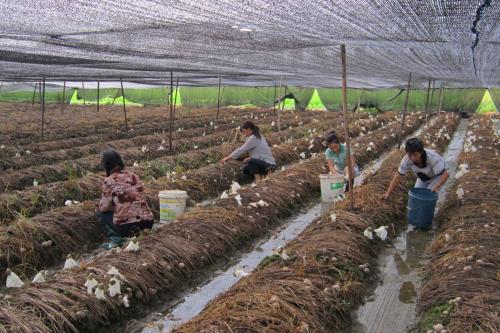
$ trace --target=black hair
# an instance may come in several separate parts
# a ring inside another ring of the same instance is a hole
[[[332,132],[328,133],[326,140],[328,146],[329,145],[333,143],[337,143],[340,144],[340,141],[335,131],[330,131]]]
[[[125,166],[122,158],[119,153],[115,150],[111,148],[107,148],[109,149],[104,150],[102,154],[101,163],[102,167],[106,170],[106,174],[109,176],[114,169],[118,167],[122,170],[126,167]]]
[[[411,138],[407,140],[405,144],[405,149],[407,153],[410,153],[421,152],[424,150],[424,146],[422,141],[420,139],[416,138]]]
[[[246,121],[241,125],[240,130],[240,131],[244,129],[250,129],[252,130],[252,134],[259,139],[261,139],[260,131],[259,127],[252,122],[250,121]]]

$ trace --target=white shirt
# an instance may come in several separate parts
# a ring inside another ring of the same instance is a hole
[[[401,175],[405,175],[410,170],[422,180],[426,181],[441,175],[446,169],[445,161],[443,157],[433,150],[428,149],[424,149],[424,153],[422,155],[423,163],[423,167],[418,166],[410,160],[407,154],[403,158],[398,169],[398,173]],[[428,179],[424,179],[426,175]]]

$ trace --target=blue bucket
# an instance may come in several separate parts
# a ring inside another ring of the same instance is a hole
[[[431,225],[433,220],[435,208],[438,197],[437,193],[425,188],[412,188],[409,192],[408,204],[407,209],[407,218],[409,223],[419,228],[429,228]]]

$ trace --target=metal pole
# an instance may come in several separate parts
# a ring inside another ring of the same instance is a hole
[[[218,86],[218,94],[217,105],[216,122],[218,121],[220,108],[220,99],[221,83],[221,78],[219,75]]]
[[[169,149],[171,153],[172,151],[172,141],[173,113],[173,108],[172,101],[173,95],[172,97],[173,85],[173,74],[171,71],[170,76],[170,108],[169,127]]]
[[[398,149],[400,148],[402,139],[402,134],[404,129],[405,121],[407,110],[409,97],[411,81],[411,72],[410,72],[408,80],[407,90],[404,104],[402,120],[401,127],[399,134],[398,143]]]
[[[281,131],[281,113],[283,113],[284,111],[284,107],[285,99],[283,99],[281,108],[281,112],[278,109],[278,120],[277,118],[278,131]],[[287,85],[285,85],[285,89],[283,97],[287,95]]]
[[[121,90],[122,94],[123,106],[124,115],[125,125],[125,130],[128,131],[128,125],[126,109],[125,98],[124,90],[123,85],[123,80],[124,79],[120,78]]]
[[[173,122],[175,122],[176,108],[177,97],[179,84],[179,77],[177,77],[176,80],[176,86],[174,96],[173,114]]]
[[[41,140],[43,140],[44,136],[44,130],[45,112],[45,77],[43,77],[43,86],[41,90],[42,97],[40,103],[42,113],[41,130]]]
[[[432,79],[430,78],[429,77],[428,87],[426,96],[425,109],[425,122],[427,122],[428,113],[429,105],[429,99],[430,95],[431,83]]]
[[[353,171],[353,167],[351,159],[350,135],[349,130],[349,115],[347,109],[347,82],[346,49],[344,44],[342,44],[341,47],[342,76],[342,101],[344,121],[344,125],[346,141],[347,153],[347,158],[349,174],[349,193],[348,191],[349,199],[349,206],[351,210],[354,208],[353,181],[354,179]]]
[[[97,81],[97,112],[99,112],[99,108],[100,104],[99,106],[100,92],[100,83],[101,82]]]
[[[38,88],[39,92],[39,104],[41,104],[42,94],[42,83],[41,80],[38,84],[39,90]]]
[[[278,131],[280,131],[280,127],[279,120],[280,109],[282,108],[278,102],[278,107],[276,111],[277,111],[278,125]],[[278,90],[281,95],[282,81],[282,76],[280,76],[280,79],[279,90]],[[284,101],[282,101],[283,103],[283,107],[284,105]]]

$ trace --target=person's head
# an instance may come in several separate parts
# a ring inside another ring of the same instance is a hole
[[[340,146],[340,141],[338,137],[334,131],[332,132],[330,132],[327,137],[326,140],[327,147],[336,152],[339,150]]]
[[[261,138],[260,131],[259,127],[252,122],[250,121],[245,121],[240,127],[240,132],[247,137],[251,136],[252,135],[256,135],[254,136],[260,139]]]
[[[117,151],[111,148],[108,148],[102,153],[101,164],[106,171],[106,174],[109,176],[112,172],[122,170],[125,168],[124,162],[123,162],[122,158]]]
[[[421,161],[424,148],[423,142],[420,139],[416,138],[411,138],[406,141],[405,145],[405,149],[409,159],[413,162],[415,163],[419,163]]]

